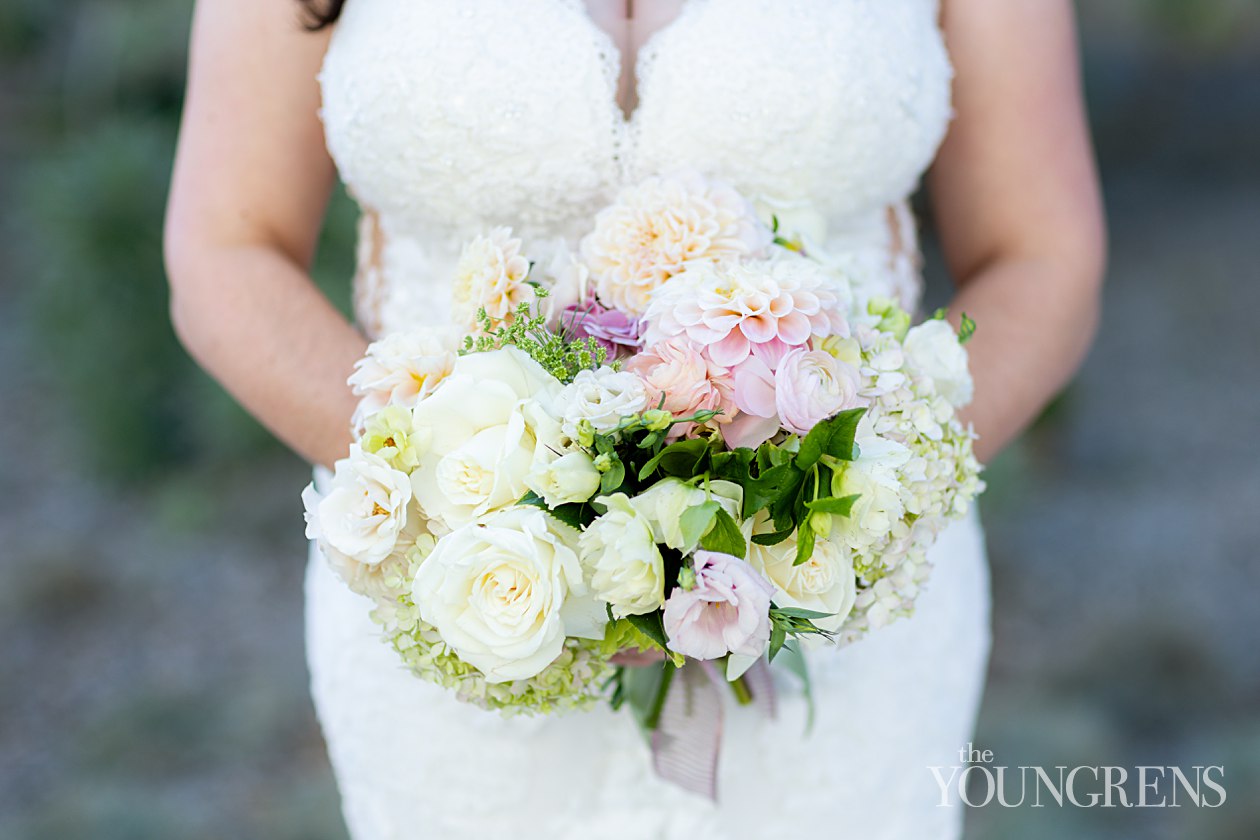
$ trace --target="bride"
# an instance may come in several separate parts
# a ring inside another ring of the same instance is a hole
[[[370,338],[409,323],[436,323],[449,311],[449,284],[459,243],[494,225],[510,225],[524,238],[572,237],[625,182],[685,167],[725,180],[781,216],[802,220],[861,282],[913,305],[919,292],[916,234],[906,201],[925,171],[948,267],[957,286],[950,317],[966,310],[981,326],[969,347],[977,397],[970,411],[982,460],[998,452],[1075,371],[1095,327],[1104,253],[1100,200],[1082,111],[1070,0],[359,0],[300,6],[296,0],[207,0],[196,5],[188,93],[165,236],[175,326],[190,352],[265,424],[322,471],[346,451],[354,402],[345,380]],[[353,838],[766,838],[816,836],[921,840],[960,836],[958,791],[942,790],[929,767],[956,765],[973,728],[988,652],[988,588],[982,536],[974,517],[950,528],[932,550],[937,570],[916,614],[849,648],[811,651],[817,721],[806,736],[804,700],[786,689],[775,722],[738,708],[729,712],[718,803],[694,797],[655,778],[632,721],[605,710],[552,718],[506,719],[457,702],[444,690],[409,676],[378,638],[362,603],[315,557],[307,567],[307,637],[312,689]],[[354,325],[347,324],[307,277],[327,197],[338,173],[362,207]]]

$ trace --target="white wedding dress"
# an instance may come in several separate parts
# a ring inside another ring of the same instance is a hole
[[[342,175],[364,210],[355,297],[358,319],[369,334],[447,317],[451,271],[462,241],[494,225],[510,224],[526,240],[578,236],[595,211],[631,179],[687,167],[724,180],[804,229],[868,288],[914,302],[918,291],[916,234],[905,201],[933,156],[949,122],[951,70],[937,22],[937,0],[687,0],[680,14],[641,49],[637,61],[638,108],[628,120],[616,102],[620,55],[580,0],[349,0],[331,41],[321,77],[328,144]],[[347,589],[313,551],[307,573],[307,640],[313,694],[354,840],[497,838],[608,840],[825,837],[870,840],[942,840],[960,835],[961,815],[955,794],[946,806],[929,766],[953,766],[972,731],[988,652],[989,594],[982,535],[974,516],[947,529],[932,551],[937,568],[916,614],[848,648],[809,651],[818,718],[806,736],[804,700],[785,679],[776,721],[747,708],[728,708],[717,804],[665,784],[651,772],[648,750],[628,715],[604,710],[558,717],[507,719],[465,704],[404,670],[368,618],[369,604]]]

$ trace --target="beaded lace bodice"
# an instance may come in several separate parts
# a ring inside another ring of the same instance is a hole
[[[580,0],[351,0],[334,32],[321,75],[328,145],[344,180],[364,211],[356,287],[357,315],[369,334],[446,317],[451,271],[462,242],[495,225],[511,225],[524,238],[575,238],[623,183],[686,167],[728,181],[770,212],[791,220],[866,283],[910,301],[917,292],[914,231],[904,204],[939,145],[949,120],[951,71],[937,23],[937,0],[686,0],[677,18],[650,38],[636,57],[638,107],[628,119],[616,101],[621,57],[611,37],[596,25]]]

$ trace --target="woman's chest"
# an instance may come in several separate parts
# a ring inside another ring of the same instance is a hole
[[[936,21],[936,0],[663,0],[663,21],[644,18],[638,35],[612,28],[617,7],[597,8],[582,0],[351,0],[332,40],[322,76],[328,143],[344,178],[361,201],[383,212],[462,233],[473,227],[503,223],[544,232],[588,212],[628,179],[687,166],[725,179],[751,195],[812,204],[828,217],[863,212],[903,198],[932,158],[948,122],[950,70]],[[634,54],[636,104],[632,117],[623,114],[623,59]],[[636,0],[636,16],[654,0]]]

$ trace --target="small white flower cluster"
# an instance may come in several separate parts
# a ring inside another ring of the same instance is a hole
[[[853,609],[839,635],[840,642],[851,642],[897,618],[911,615],[915,601],[931,572],[927,550],[950,520],[965,516],[972,501],[985,489],[973,451],[974,432],[960,421],[956,412],[970,401],[972,390],[966,352],[952,328],[942,320],[932,319],[901,334],[909,319],[892,304],[884,300],[874,304],[882,317],[856,323],[851,340],[825,342],[824,347],[840,358],[856,361],[865,383],[860,393],[871,402],[856,437],[860,457],[835,474],[833,491],[836,496],[859,495],[848,518],[837,518],[834,535],[851,549],[859,586]]]

